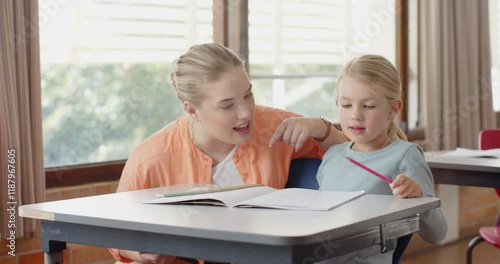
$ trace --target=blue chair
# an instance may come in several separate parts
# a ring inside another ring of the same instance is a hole
[[[321,162],[321,159],[296,159],[291,161],[288,180],[286,184],[285,188],[299,188],[312,189],[317,190],[319,187],[316,177],[317,171]]]
[[[319,187],[316,177],[317,171],[320,164],[322,160],[316,159],[296,159],[291,161],[290,168],[289,177],[287,182],[285,188],[299,188],[314,189],[318,189]],[[397,245],[393,254],[393,264],[399,264],[401,258],[409,243],[411,239],[413,234],[410,234],[399,238]]]

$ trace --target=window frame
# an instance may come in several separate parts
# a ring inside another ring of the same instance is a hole
[[[235,2],[226,0],[213,0],[213,41],[228,46],[248,62],[248,0],[244,0]],[[79,185],[101,182],[114,181],[119,180],[126,160],[116,160],[107,162],[93,163],[69,166],[45,168],[46,189]],[[403,82],[403,103],[407,106],[408,99],[406,95],[408,88],[409,51],[408,46],[408,0],[396,0],[396,66],[401,75]],[[408,131],[407,127],[407,111],[405,108],[401,114],[401,121],[408,135],[410,140],[424,139],[423,128]]]

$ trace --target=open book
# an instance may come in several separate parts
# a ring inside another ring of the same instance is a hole
[[[193,204],[216,205],[234,208],[249,207],[255,207],[294,210],[323,211],[327,211],[346,203],[365,194],[365,191],[348,191],[344,192],[334,191],[323,191],[295,188],[282,189],[280,190],[265,186],[254,186],[256,187],[245,188],[234,190],[196,194],[175,196],[171,194],[165,194],[169,197],[162,197],[145,202],[151,204]]]
[[[463,148],[457,148],[456,150],[444,152],[445,153],[440,154],[440,156],[453,157],[459,157],[480,158],[491,158],[496,159],[500,158],[500,150],[499,148],[495,149],[483,150],[478,150]]]

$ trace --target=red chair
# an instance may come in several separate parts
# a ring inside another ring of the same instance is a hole
[[[474,237],[469,243],[467,249],[467,264],[472,264],[472,251],[475,246],[480,243],[484,241],[500,249],[500,217],[499,215],[496,226],[492,227],[481,227],[479,230],[479,236]],[[479,135],[478,141],[479,149],[484,150],[496,148],[500,148],[500,129],[492,129],[490,130],[482,130]],[[500,199],[500,188],[496,188],[495,190]]]
[[[478,142],[478,146],[480,150],[485,150],[497,148],[500,148],[500,129],[486,129],[488,130],[483,130],[479,133]]]

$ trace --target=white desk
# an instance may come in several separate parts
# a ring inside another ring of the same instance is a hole
[[[445,184],[467,186],[485,187],[500,188],[500,159],[484,158],[469,158],[440,156],[438,152],[428,152],[426,155],[426,160],[433,173],[435,184]]]
[[[440,200],[436,198],[401,199],[393,196],[373,195],[366,195],[329,212],[315,212],[261,209],[236,209],[208,206],[153,205],[140,203],[154,198],[154,194],[173,191],[174,186],[152,189],[27,205],[19,207],[19,216],[42,219],[42,247],[45,253],[45,263],[62,263],[62,251],[65,247],[66,242],[127,249],[193,258],[199,258],[225,262],[250,263],[309,263],[377,244],[391,248],[385,241],[418,231],[418,213],[440,207]],[[175,191],[179,191],[181,187],[175,187]]]

